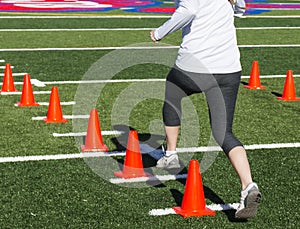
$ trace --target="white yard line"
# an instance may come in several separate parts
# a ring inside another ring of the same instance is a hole
[[[16,91],[18,92],[0,92],[0,95],[20,95],[23,93],[20,91]],[[51,91],[33,91],[33,94],[51,94]]]
[[[52,160],[60,160],[78,158],[101,157],[121,156],[125,156],[127,152],[121,152],[115,151],[117,152],[101,152],[81,153],[69,154],[47,155],[26,156],[6,157],[0,157],[0,163],[11,162],[33,161]],[[245,145],[245,148],[249,150],[267,149],[284,148],[299,148],[300,146],[300,142],[295,142],[297,143],[281,143],[263,144]],[[210,150],[221,150],[217,147],[193,147],[189,148],[178,148],[178,153],[189,152],[206,152]]]
[[[0,32],[52,32],[71,31],[143,31],[148,30],[150,31],[154,28],[63,28],[61,29],[55,28],[51,29],[0,29]]]
[[[75,105],[76,104],[75,101],[72,101],[68,102],[60,102],[60,105],[65,106],[71,105]],[[49,106],[49,102],[35,102],[42,106]],[[17,106],[19,105],[15,104],[16,107],[19,107]]]
[[[130,178],[127,179],[123,178],[111,178],[109,181],[114,184],[129,183],[145,182],[158,181],[168,181],[172,180],[185,179],[187,178],[187,174],[178,174],[176,175],[160,175],[144,177]]]
[[[261,15],[246,15],[248,16],[244,16],[244,18],[261,18],[268,19],[272,19],[276,18],[277,19],[287,19],[300,18],[300,15],[285,15],[281,16]]]
[[[65,102],[61,101],[60,104],[61,105],[63,106],[74,105],[77,103],[74,101]],[[49,106],[49,102],[37,102],[39,105],[44,106]]]
[[[63,118],[68,119],[87,119],[91,116],[87,115],[63,115]],[[32,120],[38,121],[43,120],[47,117],[45,116],[38,116],[36,117],[32,117]]]
[[[165,79],[154,79],[149,78],[145,79],[126,79],[106,80],[88,80],[68,81],[43,81],[45,82],[35,79],[31,79],[32,86],[33,85],[37,87],[44,87],[47,85],[55,85],[76,84],[85,84],[106,83],[124,83],[145,82],[165,82]],[[284,78],[286,78],[286,75],[261,75],[260,78],[263,79]],[[0,94],[3,95],[19,95],[23,93],[21,92],[1,92]],[[32,93],[37,94],[49,94],[52,92],[50,91],[35,91]],[[243,79],[248,79],[250,78],[249,74],[241,77]],[[13,84],[18,85],[23,85],[23,82],[16,82]],[[293,77],[295,78],[300,77],[300,75],[294,73]],[[0,83],[1,87],[2,83]]]
[[[60,32],[67,31],[65,32],[72,31],[150,31],[154,28],[62,28],[34,29],[23,29],[19,28],[21,29],[0,29],[0,32]],[[287,26],[283,27],[238,27],[235,29],[240,30],[295,30],[300,29],[300,27],[290,27]]]
[[[70,133],[53,133],[53,136],[56,137],[77,137],[86,136],[87,132],[75,132],[77,133],[72,132]],[[108,135],[119,135],[124,134],[124,131],[101,131],[101,133],[103,136]]]
[[[5,66],[0,66],[0,69],[5,69],[7,67]],[[12,70],[13,68],[15,67],[11,65]]]
[[[73,81],[52,81],[41,82],[44,83],[45,85],[60,84],[87,84],[104,83],[121,83],[138,82],[163,82],[166,80],[164,79],[123,79],[125,80],[122,79],[118,80],[91,80]]]
[[[28,73],[12,73],[13,76],[23,76]],[[0,73],[0,76],[4,76],[4,73]],[[32,80],[32,79],[31,78],[31,80]]]
[[[287,27],[237,27],[236,30],[289,30],[300,29],[300,27],[291,27],[285,26]]]
[[[86,84],[105,83],[123,83],[142,82],[163,82],[166,80],[164,79],[121,79],[119,80],[91,80],[73,81],[46,81],[44,82],[40,81],[42,85],[43,84],[47,85],[64,84]],[[268,79],[275,78],[284,78],[287,76],[285,75],[261,75],[260,78],[270,78]],[[249,76],[242,76],[242,79],[248,79],[251,77]],[[300,77],[300,75],[295,74],[294,77]]]
[[[177,49],[180,47],[178,46],[153,46],[149,47],[141,46],[111,46],[109,47],[81,47],[60,48],[56,47],[48,48],[14,48],[0,49],[0,51],[4,52],[8,52],[35,51],[90,51],[94,50],[98,51],[113,50],[137,50],[158,49]],[[238,45],[239,48],[266,48],[270,47],[275,48],[280,48],[284,47],[287,48],[300,47],[300,44],[264,44],[254,45],[248,44],[250,45]]]
[[[206,207],[214,211],[223,211],[237,209],[239,205],[239,203],[234,203],[232,204],[214,204],[206,205]],[[163,209],[154,209],[149,212],[149,215],[156,216],[161,216],[165,215],[176,214],[176,213],[173,208],[167,208]]]
[[[54,48],[56,47],[50,48],[16,48],[0,49],[0,51],[4,51],[2,52],[9,51],[90,51],[94,50],[98,51],[105,50],[136,50],[155,49],[176,49],[180,47],[178,46],[159,46],[145,47],[131,46],[127,46],[121,47],[123,46],[118,47],[114,46],[115,47],[90,47],[62,48]]]

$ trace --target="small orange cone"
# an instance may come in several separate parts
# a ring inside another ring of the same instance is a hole
[[[247,86],[246,84],[244,87],[251,90],[262,89],[260,90],[266,89],[266,87],[261,85],[260,78],[260,73],[259,68],[258,61],[253,61],[252,66],[251,72],[250,74],[250,78]]]
[[[176,213],[182,215],[184,218],[192,216],[215,216],[215,211],[213,211],[206,207],[206,205],[203,188],[202,179],[200,172],[200,168],[198,160],[191,160],[189,166],[188,174],[186,182],[185,190],[181,207],[173,207]]]
[[[114,175],[125,179],[129,178],[144,177],[151,176],[151,175],[144,172],[143,164],[142,159],[137,131],[133,130],[132,129],[129,133],[128,141],[127,146],[124,164],[123,171],[115,172],[114,171]]]
[[[15,88],[14,83],[14,79],[12,73],[11,65],[10,64],[6,64],[5,69],[3,81],[2,88],[0,92],[16,92],[17,90]]]
[[[49,123],[63,123],[68,121],[67,119],[63,118],[62,110],[58,91],[58,87],[54,86],[53,85],[50,96],[50,100],[48,108],[47,118],[44,119],[44,122]]]
[[[94,152],[92,151],[99,152],[107,152],[108,150],[108,148],[103,142],[98,114],[98,112],[96,109],[92,109],[90,112],[90,117],[89,117],[87,133],[85,141],[85,145],[81,146],[81,151],[84,152]]]
[[[16,105],[21,107],[28,106],[39,106],[39,104],[35,102],[33,92],[29,74],[25,74],[24,77],[22,89],[22,93],[20,101]]]
[[[299,101],[300,99],[296,97],[296,91],[294,83],[293,72],[292,70],[288,70],[286,76],[284,87],[284,89],[281,97],[277,97],[278,100],[289,101]]]

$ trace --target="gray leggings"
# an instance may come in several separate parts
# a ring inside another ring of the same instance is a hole
[[[232,126],[236,102],[241,76],[241,71],[227,74],[204,74],[187,72],[179,69],[175,66],[170,71],[167,77],[166,85],[165,98],[163,109],[163,121],[166,126],[181,126],[181,102],[182,98],[196,93],[205,93],[206,99],[208,105],[211,130],[214,137],[217,142],[222,148],[227,155],[235,146],[243,146],[241,142],[236,138],[232,132]]]

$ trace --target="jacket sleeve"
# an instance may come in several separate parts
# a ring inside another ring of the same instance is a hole
[[[171,33],[183,28],[184,27],[190,23],[196,15],[197,10],[199,6],[199,0],[177,0],[175,4],[177,8],[169,20],[167,21],[161,26],[155,30],[154,36],[156,40],[160,40],[164,37]]]

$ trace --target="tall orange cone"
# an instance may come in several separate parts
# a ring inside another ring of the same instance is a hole
[[[11,65],[10,64],[6,64],[5,69],[3,81],[2,88],[0,92],[16,92],[17,90],[15,88],[14,83],[14,79],[12,73]]]
[[[133,130],[132,129],[129,133],[128,141],[127,146],[123,170],[118,172],[114,172],[114,175],[123,178],[128,179],[126,178],[146,177],[151,175],[144,172],[144,171],[142,159],[137,131]]]
[[[246,84],[244,87],[251,90],[262,89],[260,90],[266,89],[266,87],[261,85],[260,78],[260,74],[258,61],[253,61],[252,66],[251,72],[250,74],[250,78],[247,86]]]
[[[288,70],[286,76],[284,87],[284,89],[281,97],[277,97],[278,100],[289,101],[299,101],[300,99],[296,97],[296,91],[294,83],[293,71],[292,70]]]
[[[16,105],[21,107],[28,106],[39,106],[39,104],[35,102],[33,92],[29,74],[25,74],[24,77],[22,89],[22,93],[20,101]]]
[[[84,152],[94,152],[92,151],[99,152],[107,152],[108,150],[108,148],[103,142],[100,125],[97,108],[96,110],[95,108],[90,111],[90,117],[89,117],[87,133],[85,141],[85,145],[81,146],[81,151]]]
[[[173,207],[176,213],[181,215],[186,218],[186,217],[195,216],[213,216],[216,214],[215,211],[213,211],[206,207],[206,205],[203,188],[202,179],[200,172],[200,168],[198,160],[191,160],[189,164],[188,176],[187,177],[186,183],[185,190],[181,207]]]
[[[53,85],[50,96],[50,100],[48,108],[47,116],[44,120],[44,122],[49,123],[63,123],[68,121],[67,119],[63,118],[62,110],[58,91],[58,87],[54,86]]]

